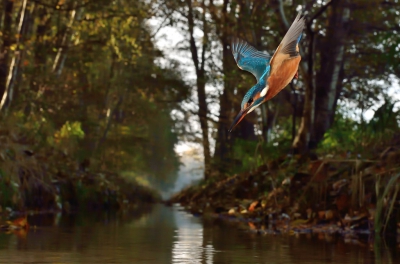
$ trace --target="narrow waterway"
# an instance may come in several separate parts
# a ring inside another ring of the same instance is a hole
[[[42,215],[29,217],[32,226],[27,233],[22,232],[8,234],[0,233],[0,263],[147,263],[151,264],[164,263],[275,263],[353,263],[400,263],[400,249],[396,245],[392,247],[382,244],[377,255],[373,243],[367,239],[363,240],[349,239],[322,234],[318,235],[261,235],[253,234],[217,219],[202,219],[183,212],[179,206],[168,207],[158,205],[151,207],[144,207],[130,213],[94,213],[84,212],[74,215]]]

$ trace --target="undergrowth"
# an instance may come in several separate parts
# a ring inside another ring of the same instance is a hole
[[[84,164],[75,156],[79,149],[79,140],[85,137],[79,122],[67,122],[59,130],[55,130],[44,121],[21,122],[22,116],[17,113],[2,122],[0,129],[0,211],[9,210],[33,210],[37,211],[48,210],[57,210],[72,211],[80,208],[93,209],[117,209],[141,202],[153,202],[160,199],[157,193],[148,187],[142,186],[134,180],[106,170],[92,167]]]

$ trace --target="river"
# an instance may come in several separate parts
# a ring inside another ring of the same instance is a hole
[[[373,243],[367,240],[358,240],[322,234],[318,235],[259,235],[250,233],[233,225],[217,219],[205,219],[187,214],[178,206],[166,207],[161,205],[143,207],[129,213],[97,213],[83,212],[71,215],[37,215],[28,217],[31,227],[27,233],[0,234],[0,263],[147,263],[151,264],[178,263],[258,263],[279,264],[292,263],[296,264],[305,263],[400,263],[400,250],[398,246],[390,247],[382,246],[378,254],[374,254]]]

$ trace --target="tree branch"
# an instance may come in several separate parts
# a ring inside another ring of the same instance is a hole
[[[199,72],[199,61],[197,48],[194,37],[194,22],[192,5],[191,0],[186,0],[188,7],[188,18],[187,16],[188,22],[188,26],[190,38],[189,43],[190,41],[190,48],[193,61],[196,71],[197,75]]]
[[[206,13],[205,5],[204,0],[202,2],[202,7],[203,13],[202,17],[203,27],[203,35],[204,33],[203,40],[202,51],[201,56],[201,60],[200,71],[203,72],[204,72],[205,60],[205,55],[208,43],[208,34],[207,30]]]
[[[307,25],[308,28],[312,28],[311,27],[312,22],[325,12],[325,10],[336,0],[332,0],[330,1],[320,8],[311,18],[308,22]]]
[[[149,37],[153,39],[158,33],[161,29],[165,27],[165,24],[170,17],[171,17],[172,13],[171,11],[163,20],[157,28],[151,35],[151,36]]]
[[[284,12],[283,1],[284,0],[279,0],[279,9],[282,20],[284,24],[287,29],[291,26],[290,25],[288,21]]]

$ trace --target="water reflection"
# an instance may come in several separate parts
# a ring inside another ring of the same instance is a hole
[[[174,241],[172,251],[172,263],[180,264],[191,263],[202,263],[213,264],[213,259],[214,249],[212,245],[208,244],[204,245],[203,226],[198,219],[196,219],[192,216],[185,213],[176,208],[177,210],[175,214],[175,220],[177,228],[175,231]]]
[[[217,219],[205,219],[194,217],[183,212],[177,207],[170,208],[159,205],[153,208],[146,206],[130,213],[92,213],[86,212],[74,215],[41,215],[28,218],[30,223],[39,227],[26,233],[8,234],[0,233],[0,263],[147,263],[151,264],[178,263],[284,263],[302,264],[307,263],[363,263],[367,264],[380,263],[400,263],[399,248],[389,246],[382,242],[380,247],[374,247],[373,242],[367,239],[359,240],[324,234],[317,235],[285,236],[262,236],[245,232],[232,225]]]

